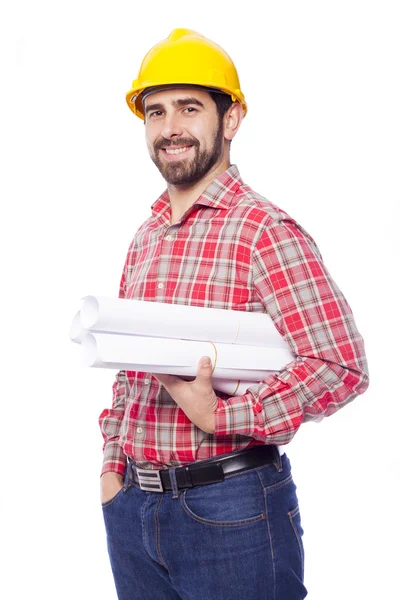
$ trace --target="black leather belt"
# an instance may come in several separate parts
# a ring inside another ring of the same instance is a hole
[[[190,488],[194,486],[211,484],[224,481],[225,476],[272,463],[279,457],[279,452],[277,447],[273,445],[256,446],[226,455],[222,455],[208,460],[196,462],[188,465],[176,468],[175,472],[178,489]],[[170,469],[160,470],[147,470],[137,467],[132,460],[128,458],[128,475],[130,480],[139,484],[142,490],[159,492],[172,490]]]

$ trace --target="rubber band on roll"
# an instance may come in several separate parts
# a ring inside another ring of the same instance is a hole
[[[217,349],[214,343],[210,341],[209,343],[213,346],[215,354],[214,365],[212,370],[212,374],[213,374],[217,364]]]
[[[231,395],[234,396],[240,385],[241,381],[239,379],[237,385],[235,389]]]
[[[237,330],[236,335],[232,343],[235,344],[239,336],[240,330],[240,319],[238,322],[238,326]]]

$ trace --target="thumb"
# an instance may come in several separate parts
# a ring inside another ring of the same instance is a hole
[[[210,380],[211,380],[212,372],[212,365],[211,361],[209,357],[202,357],[200,361],[199,362],[198,368],[197,379]]]

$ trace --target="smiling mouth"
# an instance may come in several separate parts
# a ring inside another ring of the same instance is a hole
[[[163,148],[163,150],[166,154],[171,155],[177,155],[182,154],[188,151],[192,146],[190,145],[191,146],[186,146],[178,148],[169,147],[167,148]]]

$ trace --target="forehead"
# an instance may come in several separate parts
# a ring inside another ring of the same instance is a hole
[[[175,89],[162,90],[154,92],[146,96],[144,100],[144,108],[150,104],[168,104],[181,99],[189,98],[194,98],[206,105],[211,101],[211,97],[208,91],[199,89],[198,87],[188,86],[184,88],[180,87]]]

